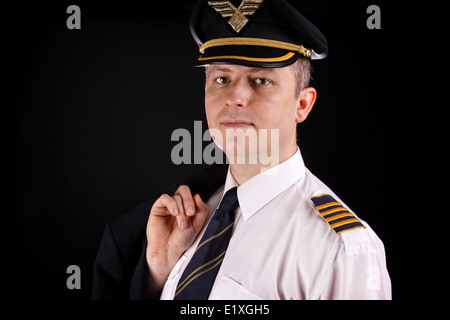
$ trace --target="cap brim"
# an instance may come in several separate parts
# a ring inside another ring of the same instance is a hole
[[[231,46],[221,46],[208,48],[198,59],[196,66],[203,66],[213,64],[234,64],[255,67],[277,68],[289,66],[297,60],[300,56],[298,52],[291,51],[277,48],[254,46],[238,46],[235,45]]]

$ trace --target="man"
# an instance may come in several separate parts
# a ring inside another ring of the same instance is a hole
[[[320,31],[284,0],[202,1],[197,2],[191,17],[191,31],[200,48],[198,65],[206,68],[205,106],[209,129],[215,142],[227,155],[230,166],[211,166],[193,177],[183,181],[106,227],[94,268],[93,298],[170,299],[391,299],[390,279],[386,267],[383,244],[370,227],[360,219],[326,186],[305,167],[296,140],[296,126],[306,119],[314,104],[317,93],[309,84],[311,68],[310,59],[326,58],[328,50],[326,40]]]

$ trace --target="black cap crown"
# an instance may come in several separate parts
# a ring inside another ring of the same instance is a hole
[[[323,34],[309,21],[285,0],[201,0],[196,3],[190,19],[191,34],[199,46],[200,54],[197,65],[202,66],[210,64],[225,63],[261,67],[282,67],[290,65],[301,56],[310,59],[324,59],[328,53],[327,41]]]

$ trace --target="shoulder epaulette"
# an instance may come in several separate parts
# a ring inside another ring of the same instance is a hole
[[[315,206],[317,210],[322,216],[330,225],[338,235],[342,232],[352,230],[358,228],[365,228],[365,227],[358,218],[340,203],[335,200],[332,196],[328,194],[323,195],[311,197],[311,199]]]

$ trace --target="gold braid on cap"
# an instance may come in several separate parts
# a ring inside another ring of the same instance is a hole
[[[239,45],[262,46],[269,47],[293,51],[297,52],[301,54],[306,58],[311,58],[311,50],[306,48],[301,45],[297,45],[290,43],[274,40],[265,39],[257,38],[233,37],[228,38],[222,38],[209,40],[199,47],[199,51],[203,54],[205,50],[211,47],[233,45]]]

